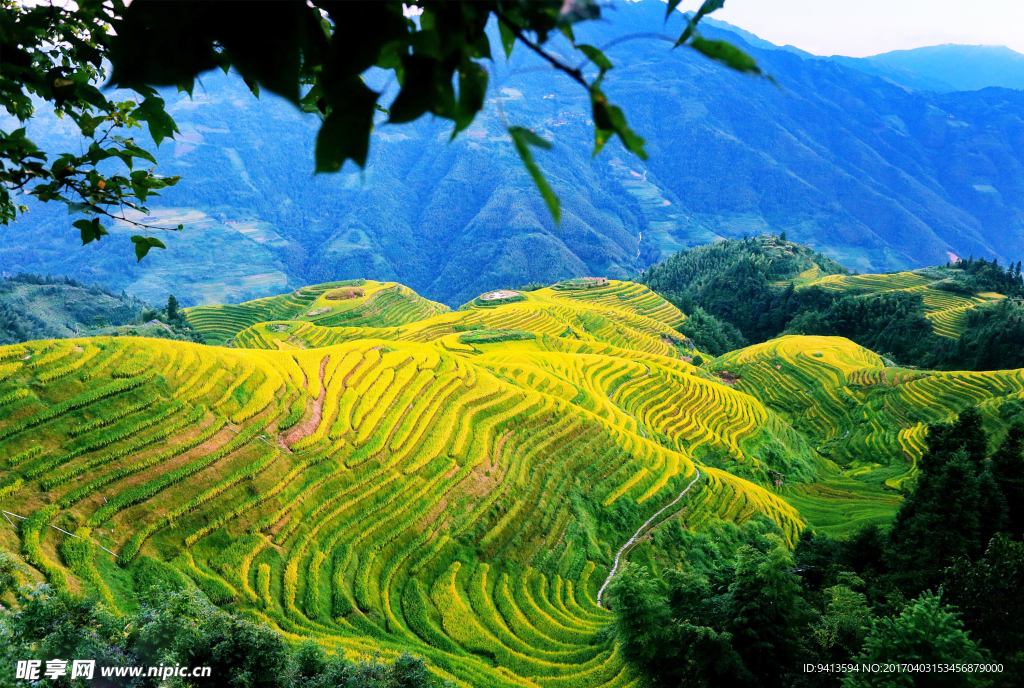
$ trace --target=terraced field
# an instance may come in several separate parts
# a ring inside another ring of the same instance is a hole
[[[1006,296],[990,292],[968,297],[936,288],[940,281],[918,272],[910,271],[897,273],[854,275],[831,275],[812,280],[811,270],[794,281],[798,289],[815,286],[828,290],[861,293],[866,295],[901,291],[921,294],[925,309],[925,317],[931,321],[935,334],[954,339],[959,338],[963,331],[967,313],[971,309],[997,302]]]
[[[400,325],[449,311],[446,306],[423,298],[407,287],[393,282],[383,283],[359,279],[304,287],[288,294],[231,305],[203,306],[185,309],[185,316],[195,329],[203,333],[209,344],[225,344],[242,330],[254,324],[275,320],[292,320],[316,323],[329,326],[387,326]],[[347,287],[359,295],[354,298],[330,298]]]
[[[694,530],[715,519],[769,518],[792,541],[805,526],[801,510],[828,529],[891,515],[900,497],[881,488],[883,479],[902,486],[922,446],[924,423],[948,418],[968,404],[980,404],[993,425],[1001,405],[1022,398],[1024,377],[1017,372],[924,374],[883,368],[877,356],[842,339],[786,338],[730,354],[696,369],[685,337],[676,330],[685,316],[642,286],[614,281],[594,287],[542,289],[501,304],[478,299],[457,312],[442,312],[396,285],[359,284],[364,295],[330,293],[357,285],[321,285],[235,307],[190,309],[188,319],[232,348],[129,338],[58,340],[0,349],[0,502],[14,516],[0,528],[0,546],[20,553],[38,576],[61,588],[97,594],[116,608],[132,608],[132,569],[141,561],[185,577],[217,603],[267,622],[296,640],[308,637],[353,657],[409,651],[425,657],[433,671],[463,686],[635,686],[614,641],[601,632],[612,616],[596,600],[621,547],[651,517],[627,555],[662,565],[651,534],[673,518]],[[849,502],[838,514],[827,509],[838,494]]]
[[[822,455],[845,467],[848,477],[870,473],[884,479],[888,487],[899,488],[914,477],[916,462],[923,452],[927,424],[952,420],[963,409],[976,405],[983,414],[990,432],[1001,442],[1003,406],[1024,403],[1024,371],[939,372],[886,368],[879,356],[845,339],[833,337],[804,337],[788,336],[721,356],[706,367],[734,381],[734,388],[754,396],[805,435]]]
[[[573,290],[547,288],[523,293],[521,300],[499,303],[476,300],[451,313],[445,313],[392,327],[326,327],[323,322],[266,322],[251,327],[237,334],[236,345],[252,348],[318,347],[370,337],[398,341],[437,342],[453,351],[470,350],[468,346],[460,341],[460,336],[478,330],[518,330],[544,336],[593,344],[604,343],[623,348],[675,358],[681,349],[686,350],[687,339],[675,329],[686,318],[681,312],[645,287],[633,283],[610,281],[604,288]]]

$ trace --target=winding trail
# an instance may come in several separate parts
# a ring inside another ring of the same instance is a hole
[[[620,559],[627,549],[633,545],[641,535],[642,531],[664,512],[680,501],[693,485],[700,479],[701,475],[699,469],[695,465],[696,476],[678,496],[671,502],[657,512],[642,525],[618,552],[615,558],[613,567],[599,591],[597,597],[597,602],[598,606],[603,608],[602,601],[603,593],[613,577],[616,573],[620,563]]]

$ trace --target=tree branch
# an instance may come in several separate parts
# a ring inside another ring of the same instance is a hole
[[[562,63],[546,52],[539,46],[527,38],[520,27],[506,17],[500,12],[495,12],[497,17],[513,34],[517,39],[549,63],[558,70],[568,75],[574,80],[589,90],[591,86],[583,76],[580,70]]]

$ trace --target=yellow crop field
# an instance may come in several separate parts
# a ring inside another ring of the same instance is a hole
[[[113,606],[126,604],[123,569],[146,557],[175,568],[211,599],[265,620],[294,639],[317,638],[354,657],[415,652],[437,673],[463,686],[636,686],[615,642],[597,640],[612,614],[596,602],[619,551],[631,536],[642,540],[673,519],[694,530],[719,519],[741,522],[760,515],[774,522],[791,544],[806,526],[802,509],[813,511],[837,484],[830,458],[875,458],[863,471],[906,490],[924,445],[927,425],[976,404],[994,425],[1001,404],[1024,395],[1022,371],[991,373],[926,373],[885,368],[880,357],[841,338],[786,337],[692,366],[690,342],[677,330],[686,316],[646,288],[626,282],[565,283],[506,300],[479,299],[452,313],[398,285],[360,281],[361,296],[334,282],[238,306],[189,308],[189,321],[229,347],[122,337],[36,342],[0,349],[0,496],[6,510],[26,518],[17,529],[0,530],[0,542],[56,587],[96,594]],[[898,493],[854,495],[854,477],[844,477],[855,517],[894,510]]]
[[[325,325],[374,326],[399,325],[448,311],[447,306],[424,299],[407,287],[393,282],[382,283],[359,279],[304,287],[288,294],[264,298],[235,305],[203,306],[185,309],[184,313],[190,324],[204,335],[210,344],[222,344],[229,341],[242,330],[254,324],[274,320],[292,320],[317,323]],[[331,298],[347,288],[356,295],[351,298]]]
[[[919,371],[885,367],[880,357],[844,338],[788,336],[719,357],[708,368],[734,381],[734,387],[757,398],[805,435],[821,455],[842,460],[843,464],[873,458],[863,470],[877,472],[890,487],[904,487],[912,479],[924,447],[925,424],[952,421],[961,410],[977,405],[992,428],[1000,427],[1000,407],[1009,401],[1024,399],[1024,371],[958,372]]]

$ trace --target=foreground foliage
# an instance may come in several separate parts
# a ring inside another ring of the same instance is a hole
[[[283,636],[261,623],[255,623],[217,609],[197,590],[168,586],[167,581],[154,581],[155,585],[147,589],[147,601],[139,612],[121,617],[93,602],[55,593],[46,586],[25,586],[19,593],[17,609],[0,611],[0,638],[4,639],[0,675],[6,685],[15,685],[14,667],[18,661],[33,658],[42,660],[74,658],[95,661],[97,667],[165,666],[210,667],[210,678],[201,679],[175,677],[165,680],[147,677],[140,678],[102,679],[105,684],[134,687],[228,685],[244,688],[426,688],[446,686],[431,677],[422,659],[403,654],[392,662],[374,660],[354,663],[337,656],[328,657],[323,648],[311,641],[297,647],[286,642]],[[90,686],[93,681],[64,679],[61,685]]]

